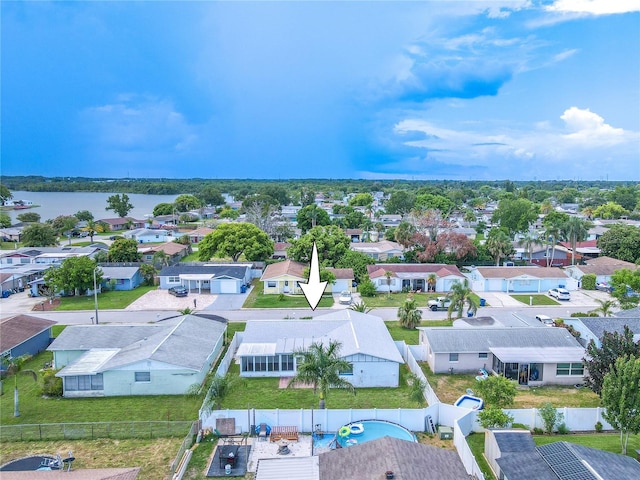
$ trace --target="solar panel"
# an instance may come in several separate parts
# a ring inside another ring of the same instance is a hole
[[[538,450],[543,459],[561,480],[598,480],[567,445],[561,442],[555,442],[550,444],[538,447]]]

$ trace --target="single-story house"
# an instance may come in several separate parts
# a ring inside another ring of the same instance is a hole
[[[164,267],[158,275],[161,289],[167,289],[176,286],[183,286],[189,290],[201,293],[232,294],[242,293],[243,287],[251,283],[251,264],[184,264],[180,264]]]
[[[55,264],[60,263],[68,258],[80,256],[88,256],[92,259],[95,254],[103,249],[102,247],[95,245],[81,247],[71,246],[41,247],[23,247],[16,250],[4,251],[0,256],[0,264],[6,265],[27,264]]]
[[[68,398],[131,395],[183,395],[193,384],[202,384],[221,350],[226,326],[226,322],[195,315],[184,315],[177,324],[111,325],[68,325],[47,349],[53,352],[53,367],[61,370],[55,375],[63,379],[63,395]]]
[[[287,257],[287,250],[291,245],[291,243],[287,242],[275,242],[274,245],[274,252],[271,258],[274,259],[286,259]]]
[[[101,265],[98,267],[102,270],[103,284],[108,283],[111,289],[118,290],[132,290],[134,289],[143,283],[144,279],[138,266]]]
[[[123,236],[128,239],[132,239],[141,244],[148,243],[170,242],[179,237],[180,235],[170,229],[156,229],[138,228],[136,229],[130,230],[123,233]]]
[[[613,274],[617,271],[623,269],[627,269],[633,271],[639,267],[633,263],[605,256],[587,259],[584,265],[574,265],[566,267],[565,270],[570,277],[580,282],[584,274],[592,274],[596,275],[596,283],[603,282],[610,283]]]
[[[345,229],[344,231],[345,235],[349,237],[351,242],[362,242],[363,240],[363,230],[361,229]]]
[[[17,315],[0,320],[0,357],[5,358],[16,358],[26,354],[29,355],[35,355],[45,350],[51,342],[52,337],[51,328],[57,322],[29,315]]]
[[[377,261],[386,261],[393,258],[403,259],[404,249],[399,243],[387,240],[383,240],[377,242],[355,243],[350,243],[350,249],[367,255]]]
[[[378,292],[399,292],[404,290],[413,291],[420,291],[424,292],[428,290],[443,292],[448,292],[454,282],[463,282],[466,278],[455,265],[441,264],[425,264],[419,263],[415,264],[376,264],[367,266],[368,276],[375,285]],[[391,273],[390,279],[387,278],[387,272]],[[430,278],[434,279],[435,283],[430,283]]]
[[[308,278],[304,275],[305,269],[309,267],[302,263],[291,260],[284,260],[284,261],[271,264],[266,267],[260,279],[264,285],[263,290],[265,294],[303,294],[299,284],[308,282]],[[326,290],[333,293],[338,293],[345,290],[353,291],[354,271],[350,268],[339,269],[333,268],[327,268],[326,270],[333,273],[336,278],[335,282],[327,284]]]
[[[191,231],[187,234],[189,238],[190,243],[195,244],[199,243],[205,236],[214,231],[214,229],[206,227],[201,227]]]
[[[50,266],[45,264],[16,264],[10,265],[4,264],[0,264],[0,274],[1,290],[14,289],[26,289],[29,287],[29,283],[37,279],[42,278],[44,272],[50,268]]]
[[[622,334],[626,325],[633,333],[635,342],[640,341],[640,313],[635,318],[599,317],[594,317],[564,318],[564,323],[573,327],[576,331],[580,332],[579,342],[586,347],[592,339],[599,349],[601,346],[601,341],[605,332]]]
[[[119,217],[117,218],[111,218],[101,219],[96,222],[99,223],[105,223],[109,225],[111,231],[119,231],[126,230],[129,228],[139,229],[140,228],[144,228],[147,220],[138,220],[131,217]]]
[[[570,479],[595,480],[612,480],[640,478],[640,463],[631,457],[563,441],[554,442],[537,447],[528,430],[507,430],[489,429],[485,435],[485,456],[496,477],[505,480],[566,480]]]
[[[335,449],[319,455],[319,480],[348,480],[379,479],[390,478],[385,476],[385,472],[393,472],[394,478],[405,480],[423,480],[427,479],[448,480],[466,480],[470,478],[456,451],[386,436],[378,439],[353,445],[347,448]]]
[[[171,265],[178,263],[181,259],[190,254],[191,250],[190,245],[185,245],[175,242],[168,242],[163,244],[150,246],[142,246],[137,249],[142,255],[142,262],[149,264],[154,264],[154,255],[158,252],[162,251],[168,256],[167,263]]]
[[[515,327],[507,328],[473,328],[419,327],[419,343],[424,346],[427,362],[434,373],[476,372],[481,368],[517,381],[523,385],[537,386],[547,384],[556,384],[571,385],[582,382],[585,372],[583,361],[586,349],[564,328]]]
[[[382,319],[376,316],[346,309],[319,316],[312,320],[298,321],[248,321],[241,341],[235,355],[240,364],[240,375],[244,377],[293,377],[296,373],[298,360],[295,353],[319,342],[326,345],[331,341],[337,341],[341,343],[340,356],[353,366],[349,371],[341,372],[341,376],[357,387],[397,387],[399,383],[399,366],[404,362]]]
[[[597,245],[597,240],[589,240],[576,243],[575,260],[577,264],[579,259],[590,258],[597,258],[600,254],[600,250]],[[559,242],[559,245],[567,249],[571,257],[572,248],[570,242]]]
[[[19,242],[21,237],[23,228],[19,227],[21,228],[13,227],[6,228],[0,229],[0,237],[8,240],[3,241],[8,241]]]
[[[563,269],[552,267],[546,267],[528,266],[524,267],[508,266],[501,266],[497,267],[472,267],[468,275],[472,289],[477,292],[497,292],[514,293],[545,292],[552,288],[561,287],[571,290],[577,289],[577,282],[567,276]]]

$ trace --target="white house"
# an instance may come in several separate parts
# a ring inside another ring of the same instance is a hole
[[[175,324],[113,325],[74,325],[66,327],[48,348],[53,354],[53,367],[61,370],[55,375],[63,379],[63,395],[70,398],[133,395],[162,395],[183,394],[194,384],[202,384],[222,348],[227,323],[194,315],[185,315]]]
[[[466,278],[455,265],[441,264],[376,264],[367,266],[369,278],[375,285],[378,292],[399,292],[405,290],[426,292],[428,287],[431,291],[448,292],[454,282],[462,282]],[[436,283],[430,284],[430,278]],[[386,277],[388,271],[390,276]]]
[[[300,283],[308,283],[308,276],[305,276],[305,270],[308,266],[299,262],[287,259],[283,261],[270,264],[265,269],[260,279],[263,283],[263,288],[264,294],[303,294]],[[335,277],[335,281],[326,286],[326,291],[336,293],[346,290],[353,291],[354,272],[352,268],[326,268],[327,271],[333,273]]]
[[[505,266],[498,267],[473,267],[467,275],[470,281],[472,289],[477,292],[497,292],[514,293],[545,292],[552,288],[561,287],[574,291],[578,288],[577,281],[568,277],[562,269],[555,267],[545,267],[529,266],[525,267]]]
[[[564,384],[562,385],[581,383],[585,373],[583,362],[585,350],[575,338],[564,328],[515,327],[509,328],[467,328],[425,327],[419,329],[420,344],[424,345],[427,362],[434,373],[476,372],[481,368],[517,381],[523,385]]]
[[[627,269],[633,271],[639,267],[633,263],[605,256],[595,258],[587,259],[584,265],[575,265],[564,268],[568,275],[579,282],[585,274],[591,274],[596,275],[596,283],[603,282],[610,283],[613,274],[617,271],[623,269]]]
[[[191,291],[202,293],[233,294],[242,293],[246,285],[250,284],[252,276],[251,271],[252,264],[206,264],[192,265],[179,263],[175,265],[164,267],[158,275],[160,282],[160,288],[167,289],[176,286],[182,286]]]
[[[356,387],[397,387],[399,383],[399,365],[404,362],[383,321],[379,317],[350,310],[338,310],[332,313],[320,316],[308,321],[248,321],[241,342],[235,355],[240,364],[240,375],[244,377],[291,377],[296,374],[297,358],[295,353],[319,342],[326,345],[331,341],[337,341],[341,343],[340,356],[351,364],[351,370],[340,374]]]
[[[350,249],[367,255],[377,261],[385,261],[394,258],[403,259],[404,249],[399,243],[387,240],[382,240],[384,241],[360,243],[355,242],[350,244]]]
[[[122,234],[125,238],[134,240],[138,243],[162,243],[172,241],[182,235],[175,232],[170,229],[156,229],[139,228],[127,231]]]

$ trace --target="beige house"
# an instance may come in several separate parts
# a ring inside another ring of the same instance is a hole
[[[271,264],[266,267],[260,279],[264,285],[264,294],[303,294],[300,283],[307,283],[308,279],[305,275],[305,271],[307,265],[290,260],[286,260],[281,262]],[[352,269],[337,269],[329,268],[326,270],[333,273],[337,280],[332,284],[327,285],[327,289],[333,293],[338,293],[344,290],[353,291],[353,286],[354,274]]]

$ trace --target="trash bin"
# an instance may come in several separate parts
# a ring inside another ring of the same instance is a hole
[[[246,293],[246,289],[247,291],[246,285],[241,285],[241,293]]]
[[[486,300],[484,298],[480,298],[480,303],[479,303],[481,307],[484,307],[486,304]]]
[[[467,317],[473,317],[473,311],[467,311]]]

